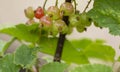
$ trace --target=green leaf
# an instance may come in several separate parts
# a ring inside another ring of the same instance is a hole
[[[120,62],[120,55],[117,60],[118,61]]]
[[[37,57],[37,48],[31,48],[25,45],[23,45],[19,47],[15,52],[15,59],[14,57],[15,64],[20,65],[25,68],[29,68],[33,66],[31,65],[34,65],[36,61]]]
[[[77,49],[73,47],[71,43],[67,40],[66,40],[64,45],[62,57],[62,60],[66,61],[68,63],[73,63],[82,64],[89,63],[88,58],[83,54],[84,53],[77,50]],[[40,51],[44,53],[51,54],[49,55],[54,55],[56,48],[57,44],[57,40],[59,39],[56,38],[40,38],[42,39],[40,45]]]
[[[11,27],[5,28],[1,30],[0,29],[0,33],[3,33],[8,34],[19,39],[20,40],[24,40],[28,42],[33,42],[33,43],[39,40],[39,35],[38,24],[27,25],[23,24],[19,24],[19,25],[14,26],[16,27]]]
[[[70,41],[73,46],[77,49],[80,50],[86,48],[89,44],[93,43],[93,41],[89,39],[85,38],[83,39],[72,40]]]
[[[68,63],[72,63],[81,64],[85,64],[89,63],[88,59],[82,51],[75,48],[70,41],[66,40],[64,46],[62,58],[64,60]]]
[[[0,56],[3,56],[4,52],[5,51],[3,51],[6,44],[6,42],[1,40],[0,41]]]
[[[9,48],[10,45],[14,42],[15,38],[13,38],[8,42],[7,42],[0,40],[0,56],[3,56],[5,51]]]
[[[112,47],[105,45],[104,46],[105,41],[103,40],[98,39],[94,41],[93,41],[89,39],[85,39],[87,38],[84,39],[72,40],[71,43],[76,49],[76,50],[80,51],[78,52],[84,54],[84,56],[86,56],[88,58],[98,58],[102,60],[110,61],[114,61],[115,51]],[[77,53],[72,53],[75,54]]]
[[[85,55],[88,57],[93,58],[97,58],[102,59],[108,61],[114,61],[115,54],[115,50],[110,46],[96,43],[94,43],[90,45],[83,50]]]
[[[13,61],[14,61],[14,55],[13,54],[9,54],[4,57],[0,59],[0,72],[19,72],[20,68],[20,66],[15,65]]]
[[[71,71],[69,72],[113,72],[111,67],[99,64],[94,64],[92,65],[88,64],[86,65],[82,65],[78,67]]]
[[[67,67],[67,65],[62,63],[54,62],[52,63],[47,64],[43,66],[41,67],[43,68],[40,68],[39,72],[64,72]]]
[[[109,32],[114,35],[120,35],[120,5],[119,7],[120,1],[118,0],[94,0],[94,4],[93,9],[92,9],[88,12],[88,16],[91,18],[92,18],[93,21],[97,23],[99,23],[97,24],[101,27],[105,27],[109,28],[110,31]]]

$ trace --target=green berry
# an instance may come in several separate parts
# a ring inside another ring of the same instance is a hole
[[[34,17],[34,11],[32,7],[28,7],[28,8],[24,10],[25,14],[26,17],[30,19],[33,19]]]
[[[64,16],[68,16],[74,13],[74,8],[72,4],[73,3],[66,2],[64,3],[60,6],[60,10],[63,14]]]
[[[91,21],[89,17],[88,17],[86,12],[80,14],[80,18],[81,24],[85,25],[86,26],[90,26],[91,25]]]
[[[55,20],[60,18],[60,11],[58,7],[56,6],[50,6],[47,11],[48,16],[49,16],[54,20]]]

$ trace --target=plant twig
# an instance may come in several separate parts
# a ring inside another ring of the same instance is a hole
[[[58,4],[58,0],[56,0],[55,6],[59,5]]]
[[[65,39],[65,34],[62,34],[60,33],[57,46],[56,52],[54,58],[55,63],[56,62],[60,62],[61,60],[61,59],[63,48],[64,43]]]
[[[47,0],[45,0],[43,7],[44,11],[45,9],[45,5],[46,7]]]
[[[92,0],[89,0],[88,3],[83,11],[83,12],[87,12],[86,11]]]
[[[73,0],[75,7],[74,11],[75,9],[75,12],[76,14],[77,6],[76,0]]]
[[[54,62],[61,62],[62,53],[65,40],[65,38],[66,34],[64,34],[60,33],[57,45],[56,51],[54,57]],[[68,21],[69,17],[67,16],[63,16],[63,19],[68,26],[69,24],[69,19]],[[71,4],[71,0],[65,0],[65,2],[70,2]]]

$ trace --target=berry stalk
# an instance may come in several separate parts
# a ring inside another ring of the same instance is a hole
[[[64,44],[65,40],[65,38],[66,34],[64,34],[60,33],[57,45],[56,51],[54,57],[54,62],[61,62],[61,60],[63,49]],[[70,17],[66,16],[63,16],[63,19],[68,26],[69,24],[68,18]],[[65,0],[65,2],[70,2],[71,4],[71,0]]]
[[[92,0],[89,0],[87,5],[83,11],[83,12],[87,12],[86,11]]]

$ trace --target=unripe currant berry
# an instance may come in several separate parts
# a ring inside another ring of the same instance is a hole
[[[60,18],[60,11],[58,7],[56,6],[50,6],[47,11],[48,16],[49,16],[54,20],[55,20]]]
[[[63,14],[64,16],[68,16],[74,13],[74,8],[72,4],[73,3],[66,2],[64,3],[60,6],[60,10]]]
[[[67,35],[68,33],[68,35],[72,33],[73,31],[73,26],[69,26],[68,29]]]
[[[74,14],[69,17],[70,26],[73,26],[74,27],[79,24],[80,19],[80,15],[78,14]]]
[[[25,16],[30,19],[33,19],[34,17],[34,11],[32,7],[28,7],[28,8],[24,10]]]
[[[59,19],[61,20],[57,20],[53,23],[58,29],[58,31],[64,34],[65,33],[67,33],[68,29],[67,25],[66,24],[63,20]]]
[[[51,28],[52,26],[52,21],[50,17],[48,16],[44,16],[40,18],[40,22],[42,25],[45,30],[46,28],[46,30]]]
[[[52,36],[54,36],[55,37],[59,32],[58,28],[54,23],[52,26],[51,32]]]
[[[44,16],[44,9],[43,11],[42,7],[38,7],[35,11],[35,16],[38,20],[39,19]]]
[[[93,23],[95,27],[100,27],[98,28],[102,29],[102,26],[101,28],[97,22],[93,22]]]
[[[26,22],[27,25],[31,25],[35,23],[34,19],[31,19]]]
[[[86,30],[85,25],[79,23],[76,27],[76,30],[81,33],[82,32]]]
[[[82,24],[86,26],[90,26],[91,25],[91,21],[89,17],[88,17],[86,12],[84,12],[80,14],[80,20],[81,24]]]
[[[84,27],[76,26],[76,30],[81,33],[82,32],[86,31],[86,28]]]

